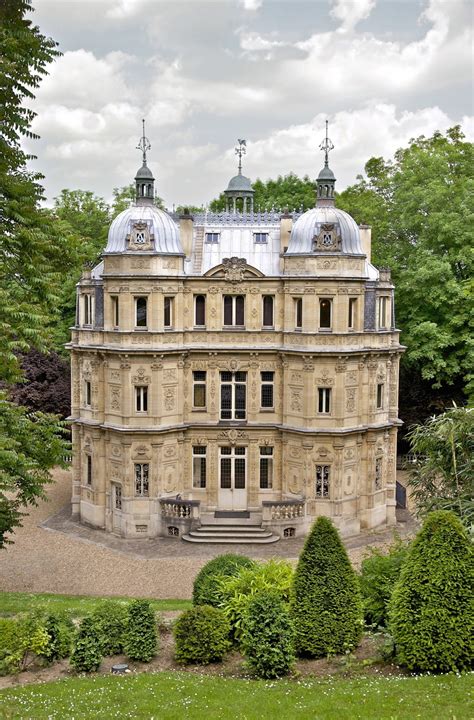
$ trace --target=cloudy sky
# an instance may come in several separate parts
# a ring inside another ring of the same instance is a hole
[[[207,203],[223,189],[236,170],[234,151],[236,138],[248,139],[243,173],[253,179],[274,177],[291,171],[316,177],[323,161],[318,146],[324,135],[324,120],[330,119],[330,135],[336,147],[330,160],[340,189],[353,182],[370,156],[389,156],[411,138],[460,123],[468,139],[474,139],[472,75],[472,0],[189,0],[35,0],[34,21],[58,42],[63,55],[55,62],[37,94],[35,129],[42,139],[27,147],[39,155],[35,166],[43,172],[49,201],[64,187],[88,189],[110,200],[113,187],[130,183],[141,162],[136,145],[141,133],[141,117],[145,117],[152,148],[148,160],[157,180],[155,187],[167,205]]]

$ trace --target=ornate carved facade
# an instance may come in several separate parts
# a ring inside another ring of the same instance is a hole
[[[395,461],[398,407],[399,334],[394,325],[393,290],[388,271],[379,272],[370,262],[370,228],[358,227],[352,218],[333,206],[333,179],[323,178],[329,189],[311,210],[302,215],[255,213],[172,217],[152,205],[153,178],[145,163],[137,175],[137,204],[121,213],[112,224],[102,262],[79,281],[77,322],[72,335],[72,407],[74,452],[73,509],[84,522],[127,537],[181,536],[197,525],[212,522],[216,512],[245,514],[283,538],[306,532],[316,515],[329,515],[345,535],[395,521]]]

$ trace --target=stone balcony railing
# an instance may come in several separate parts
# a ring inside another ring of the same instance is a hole
[[[305,508],[306,504],[304,500],[285,500],[281,501],[262,501],[262,521],[271,523],[277,521],[294,521],[303,520],[305,516]]]
[[[160,509],[162,518],[181,520],[198,520],[200,516],[200,500],[185,500],[173,498],[166,498],[164,499],[160,499]]]

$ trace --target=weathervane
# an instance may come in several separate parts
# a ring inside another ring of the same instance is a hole
[[[148,139],[145,135],[145,119],[142,119],[142,136],[137,146],[137,149],[141,150],[143,154],[143,165],[147,165],[146,156],[147,150],[151,150],[151,145]]]
[[[318,147],[325,152],[325,167],[328,167],[328,155],[331,150],[334,149],[334,145],[328,136],[328,120],[326,120],[326,135],[324,139]]]
[[[239,159],[238,170],[240,176],[242,169],[242,155],[246,155],[246,140],[244,139],[237,139],[238,145],[239,146],[235,148],[235,154],[239,156]]]

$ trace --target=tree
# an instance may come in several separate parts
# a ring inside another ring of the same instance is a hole
[[[474,559],[473,548],[459,519],[450,511],[437,511],[428,515],[423,527],[414,540],[391,598],[389,614],[389,624],[394,640],[398,661],[409,669],[434,672],[446,672],[471,668],[474,658],[474,608],[472,590],[474,583]]]
[[[264,181],[257,179],[252,185],[254,192],[254,208],[257,212],[274,209],[280,211],[307,210],[315,206],[315,184],[307,175],[300,179],[294,172],[284,176],[280,176],[275,180],[271,179]],[[225,211],[226,203],[225,193],[221,193],[219,197],[210,203],[210,209],[214,212]]]
[[[71,249],[69,239],[51,219],[51,214],[39,208],[43,193],[40,183],[41,175],[28,171],[26,164],[29,158],[21,148],[21,137],[35,138],[29,127],[35,115],[26,105],[45,73],[47,65],[59,54],[54,41],[43,36],[25,15],[32,10],[30,0],[4,0],[0,7],[0,55],[2,59],[2,72],[0,88],[0,233],[2,240],[0,248],[0,381],[4,385],[21,379],[21,370],[17,355],[18,351],[26,352],[32,345],[45,350],[50,340],[49,323],[57,311],[58,295],[63,268],[70,261]],[[63,436],[64,428],[55,417],[39,413],[32,413],[8,401],[7,389],[0,391],[0,548],[9,541],[7,536],[21,524],[22,508],[33,503],[43,494],[43,486],[50,481],[49,469],[62,462],[68,445]]]
[[[474,408],[455,407],[439,415],[429,418],[425,423],[413,427],[406,438],[411,444],[411,451],[417,455],[417,460],[410,470],[409,485],[418,508],[418,512],[423,515],[435,509],[453,510],[459,516],[467,528],[474,528]]]
[[[132,183],[129,185],[113,189],[113,201],[110,210],[111,218],[115,217],[121,212],[126,209],[136,201],[136,192],[135,185]],[[154,205],[160,209],[164,209],[164,204],[162,198],[158,196],[155,196],[154,201]]]
[[[128,609],[128,618],[126,631],[124,641],[124,650],[127,656],[134,660],[145,662],[150,662],[156,653],[157,645],[157,637],[156,622],[154,613],[149,602],[145,600],[135,600],[130,605]]]
[[[262,591],[251,598],[248,605],[245,619],[242,644],[243,651],[249,666],[260,678],[276,678],[289,672],[295,660],[294,651],[294,629],[289,614],[287,605],[277,592],[268,591]]]
[[[336,528],[328,518],[320,516],[314,524],[307,538],[295,571],[291,609],[296,635],[296,651],[300,656],[321,657],[331,653],[340,653],[352,649],[360,640],[363,625],[361,596],[358,581]]]
[[[89,672],[98,670],[102,661],[101,644],[96,625],[92,617],[87,616],[82,619],[74,644],[74,648],[70,660],[72,666],[79,672]]]
[[[10,391],[10,398],[17,404],[26,406],[31,410],[57,414],[64,419],[70,415],[70,363],[54,351],[46,354],[32,348],[20,358],[22,371],[24,376],[23,381],[14,385]]]

